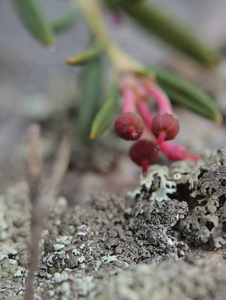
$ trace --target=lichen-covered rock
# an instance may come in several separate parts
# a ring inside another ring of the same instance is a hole
[[[160,256],[172,257],[176,258],[184,256],[189,249],[185,243],[181,241],[179,232],[175,230],[175,226],[179,220],[183,219],[187,216],[188,212],[188,207],[186,202],[179,202],[176,200],[168,200],[160,202],[158,201],[154,201],[140,200],[135,207],[133,213],[133,217],[131,218],[130,225],[131,229],[133,232],[136,240],[139,245],[145,245],[149,251],[153,256],[159,255]]]
[[[211,267],[203,262],[201,262],[194,264],[189,264],[180,260],[176,263],[172,261],[168,261],[161,264],[143,265],[145,264],[133,265],[125,271],[119,273],[117,277],[112,277],[103,287],[98,296],[98,300],[113,300],[117,299],[130,300],[147,300],[145,299],[160,300],[166,299],[169,300],[188,300],[192,299],[205,300],[221,300],[225,299],[226,290],[224,273],[226,269],[225,265],[220,267]]]
[[[178,229],[182,234],[184,238],[189,244],[196,245],[202,245],[207,243],[217,248],[222,247],[226,244],[226,231],[225,227],[226,207],[226,147],[212,152],[207,151],[200,160],[196,162],[188,161],[181,161],[173,163],[170,167],[156,165],[149,167],[147,178],[141,176],[139,186],[131,195],[139,201],[144,200],[163,202],[173,203],[171,199],[175,199],[187,202],[189,208],[189,212],[186,217],[179,221]],[[150,222],[149,227],[152,226]]]
[[[139,185],[136,189],[131,195],[134,197],[141,196],[150,200],[161,201],[170,200],[169,195],[170,195],[176,192],[176,185],[175,181],[170,178],[169,172],[169,168],[165,166],[155,165],[148,167],[148,173],[146,177],[141,176]]]
[[[171,175],[177,183],[178,199],[186,193],[186,200],[189,205],[189,214],[186,219],[180,222],[180,228],[183,232],[183,235],[188,242],[193,245],[201,245],[207,243],[207,242],[217,248],[223,247],[226,243],[226,233],[225,224],[226,210],[225,206],[226,198],[226,147],[219,150],[211,152],[206,152],[202,159],[197,163],[191,162],[187,163],[185,161],[172,164],[170,172]]]

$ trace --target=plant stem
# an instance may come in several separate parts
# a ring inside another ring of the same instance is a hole
[[[168,142],[163,142],[161,148],[161,150],[170,161],[178,161],[186,159],[193,161],[196,161],[201,158],[201,156],[196,154],[189,153],[185,147],[179,143],[171,144]]]
[[[136,104],[137,106],[137,108],[148,130],[152,133],[152,115],[151,113],[147,102],[146,99],[139,99]]]
[[[109,38],[102,19],[102,15],[101,11],[102,11],[101,5],[98,0],[77,0],[74,2],[78,3],[80,9],[85,19],[93,34],[99,39],[103,39],[108,40]]]
[[[147,177],[148,169],[148,164],[147,159],[143,159],[142,164],[142,169],[143,177],[146,178]]]
[[[129,89],[124,90],[123,93],[123,98],[124,100],[123,107],[122,111],[123,113],[134,112],[136,111],[135,102],[136,101],[135,96],[133,90],[128,88]]]
[[[157,139],[157,141],[156,145],[155,150],[158,151],[160,150],[162,145],[164,141],[166,136],[166,132],[164,131],[162,131],[159,135]]]
[[[106,29],[106,25],[104,23],[102,16],[102,8],[101,3],[97,0],[76,0],[76,2],[79,6],[82,13],[91,31],[97,39],[106,40],[107,44],[105,50],[114,67],[116,72],[120,74],[123,73],[135,72],[143,74],[147,71],[145,67],[141,64],[130,57],[119,48],[110,37]],[[151,73],[147,72],[149,74],[153,74]]]
[[[153,96],[156,101],[158,105],[158,112],[159,114],[168,113],[172,114],[172,106],[168,97],[157,85],[150,85],[146,87],[151,96]]]

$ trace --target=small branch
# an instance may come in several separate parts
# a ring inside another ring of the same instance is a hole
[[[71,148],[71,141],[72,137],[71,133],[65,133],[60,144],[57,158],[54,164],[50,178],[45,185],[42,182],[41,173],[42,169],[41,164],[41,158],[38,153],[40,138],[40,128],[36,125],[32,125],[29,132],[28,155],[27,167],[28,175],[28,182],[31,198],[32,207],[31,218],[30,252],[29,274],[27,280],[27,287],[24,299],[27,300],[32,300],[34,296],[34,288],[33,288],[35,272],[38,264],[39,254],[39,242],[41,238],[41,234],[50,208],[53,204],[56,197],[60,189],[61,184],[69,163]],[[34,184],[37,183],[37,186]]]
[[[51,177],[47,186],[48,191],[46,195],[49,199],[49,203],[50,207],[52,205],[54,200],[58,193],[64,176],[67,170],[70,158],[72,134],[70,133],[64,133],[61,143],[59,147],[58,156],[53,167],[52,173]],[[45,199],[45,194],[44,197]]]
[[[101,40],[106,41],[106,45],[105,50],[115,69],[117,73],[121,74],[122,73],[140,73],[142,74],[147,71],[145,67],[140,63],[132,58],[121,50],[114,42],[111,38],[107,30],[106,31],[106,26],[103,20],[102,13],[102,6],[99,0],[72,0],[79,6],[82,13],[91,31],[97,39]],[[149,76],[153,73],[149,71]]]
[[[41,174],[42,170],[42,161],[39,150],[40,140],[40,127],[38,124],[34,124],[30,126],[28,136],[28,147],[27,168],[27,177],[29,188],[30,194],[30,198],[32,203],[36,202],[36,200],[40,185]]]
[[[130,112],[134,112],[136,111],[135,100],[136,102],[135,94],[133,90],[129,88],[128,88],[123,91],[122,90],[124,100],[122,112],[125,113]]]
[[[166,113],[172,114],[172,106],[170,101],[166,93],[160,88],[155,84],[152,84],[152,83],[147,86],[147,89],[149,93],[156,101],[158,105],[158,112],[159,114]]]
[[[146,99],[139,99],[136,104],[137,106],[137,108],[140,114],[141,115],[147,129],[152,133],[152,115],[147,102]]]

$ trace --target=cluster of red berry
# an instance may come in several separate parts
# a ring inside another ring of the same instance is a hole
[[[120,137],[126,140],[132,140],[137,141],[130,149],[129,154],[132,161],[142,167],[143,176],[147,176],[148,166],[157,162],[159,157],[159,149],[163,152],[170,161],[189,159],[194,161],[200,158],[200,156],[191,154],[187,152],[186,148],[179,144],[172,144],[166,141],[173,140],[179,131],[179,122],[173,113],[171,104],[166,94],[150,79],[146,77],[128,76],[121,81],[120,90],[123,97],[123,107],[121,116],[116,119],[115,124],[115,130]],[[156,101],[158,108],[158,112],[153,118],[148,103],[148,98],[152,97]]]

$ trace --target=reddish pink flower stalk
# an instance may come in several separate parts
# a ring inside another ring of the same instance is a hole
[[[137,108],[144,122],[144,123],[148,130],[152,131],[152,115],[151,113],[147,102],[146,99],[141,99],[136,102]]]
[[[124,113],[131,112],[135,112],[136,110],[136,108],[135,104],[136,100],[135,94],[133,90],[129,88],[127,88],[122,91],[123,95],[123,99],[124,99],[122,111]]]
[[[189,153],[185,147],[180,144],[176,143],[177,144],[171,144],[168,142],[164,142],[162,145],[161,150],[166,156],[170,161],[177,161],[187,159],[192,161],[196,161],[201,158],[201,157],[202,156]]]
[[[172,106],[170,101],[168,97],[157,85],[151,83],[147,85],[146,88],[148,92],[156,101],[158,105],[158,112],[159,114],[166,113],[172,114]]]
[[[160,151],[162,143],[166,140],[169,140],[174,138],[177,134],[179,130],[179,124],[175,116],[173,115],[172,110],[172,106],[168,97],[157,85],[150,82],[145,82],[145,85],[148,92],[156,101],[158,105],[158,113],[154,118],[152,122],[152,127],[151,129],[157,139],[156,147],[156,151]]]
[[[136,94],[134,90],[135,85],[134,78],[132,77],[127,77],[123,79],[122,80],[120,84],[120,90],[123,96],[123,107],[122,112],[124,113],[131,112],[135,112],[136,110],[136,104],[135,106],[136,100]]]
[[[138,80],[140,81],[137,81],[137,85],[136,87],[137,93],[139,97],[139,99],[147,100],[147,99],[149,95],[149,94],[143,81],[142,80]]]

